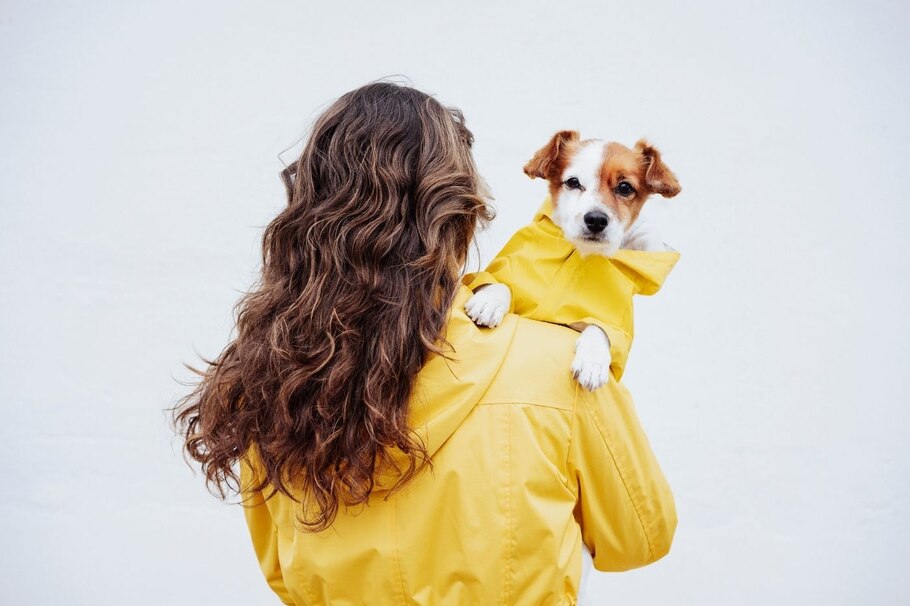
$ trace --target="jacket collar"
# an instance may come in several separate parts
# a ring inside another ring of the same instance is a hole
[[[609,260],[626,274],[638,287],[641,294],[649,295],[657,292],[661,287],[679,259],[681,254],[668,246],[668,251],[642,251],[620,248]],[[567,255],[578,254],[568,241],[564,239],[562,230],[553,219],[554,206],[551,195],[547,195],[538,209],[533,220],[536,226],[547,234],[559,237],[567,244]],[[584,259],[586,264],[602,257],[591,256]]]

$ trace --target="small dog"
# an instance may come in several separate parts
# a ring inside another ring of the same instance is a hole
[[[672,251],[650,226],[639,220],[640,211],[650,195],[655,193],[669,199],[682,191],[675,175],[663,162],[658,150],[642,139],[631,149],[619,143],[593,139],[582,140],[577,131],[560,131],[523,166],[528,177],[548,180],[552,209],[551,220],[562,230],[562,235],[582,257],[596,255],[611,258],[621,249],[658,252]],[[611,363],[611,341],[604,329],[594,324],[576,322],[572,327],[581,330],[571,368],[574,377],[585,389],[596,390],[609,380]],[[512,290],[504,283],[490,283],[479,286],[465,305],[466,312],[477,325],[493,327],[499,324],[512,305]]]

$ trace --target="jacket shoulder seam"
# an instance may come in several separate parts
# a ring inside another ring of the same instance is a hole
[[[569,412],[573,412],[573,407],[570,405],[561,404],[549,401],[540,401],[527,398],[500,398],[493,400],[482,400],[478,402],[477,406],[523,405],[545,408],[549,408]]]

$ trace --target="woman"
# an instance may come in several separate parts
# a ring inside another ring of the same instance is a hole
[[[283,173],[289,204],[264,230],[262,282],[239,302],[237,338],[203,371],[197,388],[175,408],[175,420],[190,456],[201,464],[208,483],[223,499],[230,489],[240,489],[255,552],[268,583],[285,604],[576,604],[584,543],[599,570],[623,570],[651,563],[668,552],[676,522],[672,496],[623,389],[614,381],[594,393],[578,389],[568,370],[577,333],[570,329],[509,314],[496,329],[475,327],[462,308],[471,293],[461,275],[474,232],[493,218],[471,155],[472,136],[459,112],[410,87],[377,82],[342,95],[316,122],[300,158]]]

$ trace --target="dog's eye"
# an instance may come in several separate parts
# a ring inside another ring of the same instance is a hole
[[[574,177],[571,177],[563,183],[570,189],[580,189],[581,185],[578,179]]]
[[[616,193],[622,196],[627,197],[632,195],[635,193],[635,189],[627,182],[624,181],[619,183],[615,189]]]

